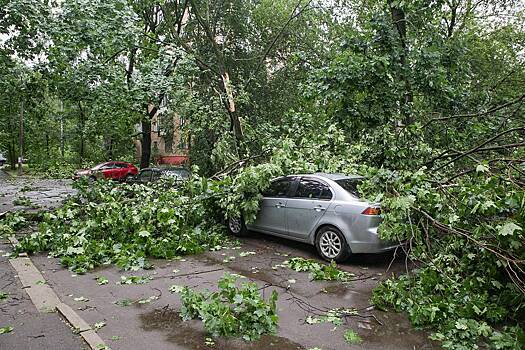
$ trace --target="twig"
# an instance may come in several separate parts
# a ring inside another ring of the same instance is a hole
[[[508,102],[501,105],[495,106],[485,111],[476,113],[468,114],[462,114],[445,117],[433,118],[423,125],[424,128],[433,122],[438,121],[444,121],[453,119],[466,118],[481,117],[490,114],[494,113],[507,107],[515,104],[520,102],[525,99],[525,94],[513,100]]]
[[[477,146],[467,151],[460,154],[437,169],[436,170],[442,169],[448,165],[453,163],[458,160],[477,151],[496,150],[495,149],[507,148],[503,146],[499,146],[483,148],[482,147],[495,140],[503,136],[512,132],[519,131],[524,131],[525,127],[517,127],[519,128],[514,128],[503,131],[483,142]],[[516,147],[518,144],[510,145],[506,145],[507,147],[512,146]],[[520,145],[525,145],[525,143],[521,143]]]

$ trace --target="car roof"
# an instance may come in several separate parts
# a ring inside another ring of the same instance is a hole
[[[161,171],[165,171],[182,170],[190,172],[189,171],[189,170],[185,168],[181,167],[149,167],[147,168],[140,169],[142,170],[140,171],[144,170]]]
[[[340,173],[316,173],[312,174],[300,174],[295,176],[310,176],[329,179],[333,181],[341,180],[346,179],[358,179],[363,178],[363,176],[357,175],[347,175]]]
[[[159,168],[159,170],[167,171],[180,170],[189,171],[189,170],[183,167],[161,167],[163,168]]]

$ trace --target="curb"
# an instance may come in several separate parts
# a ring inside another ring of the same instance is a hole
[[[9,262],[17,273],[22,286],[39,312],[58,312],[84,340],[92,350],[108,350],[110,349],[102,339],[91,327],[87,322],[83,319],[68,305],[62,302],[58,296],[48,284],[43,276],[33,263],[26,253],[22,253],[16,258],[9,259]],[[19,244],[15,236],[8,236],[9,240],[14,248]]]

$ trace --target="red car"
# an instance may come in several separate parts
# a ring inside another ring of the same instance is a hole
[[[74,179],[78,179],[81,177],[88,177],[93,180],[98,179],[103,179],[124,180],[128,178],[137,174],[138,170],[133,164],[125,162],[115,162],[106,162],[99,164],[94,167],[90,169],[86,169],[77,171],[74,176]]]

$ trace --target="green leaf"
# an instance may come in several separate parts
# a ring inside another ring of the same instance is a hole
[[[347,329],[344,334],[343,336],[346,343],[351,344],[358,344],[362,342],[362,338],[353,330],[351,329]]]
[[[4,334],[9,333],[13,331],[13,327],[11,326],[3,326],[5,327],[0,327],[0,334]]]
[[[100,329],[105,326],[106,326],[106,323],[102,321],[100,322],[96,322],[93,326],[93,327],[95,331]]]
[[[515,231],[521,231],[522,229],[522,227],[518,225],[513,222],[507,222],[499,229],[498,234],[501,236],[508,236],[513,235]]]
[[[150,232],[149,232],[145,230],[141,230],[143,231],[139,231],[138,235],[141,237],[148,237],[150,236]]]

